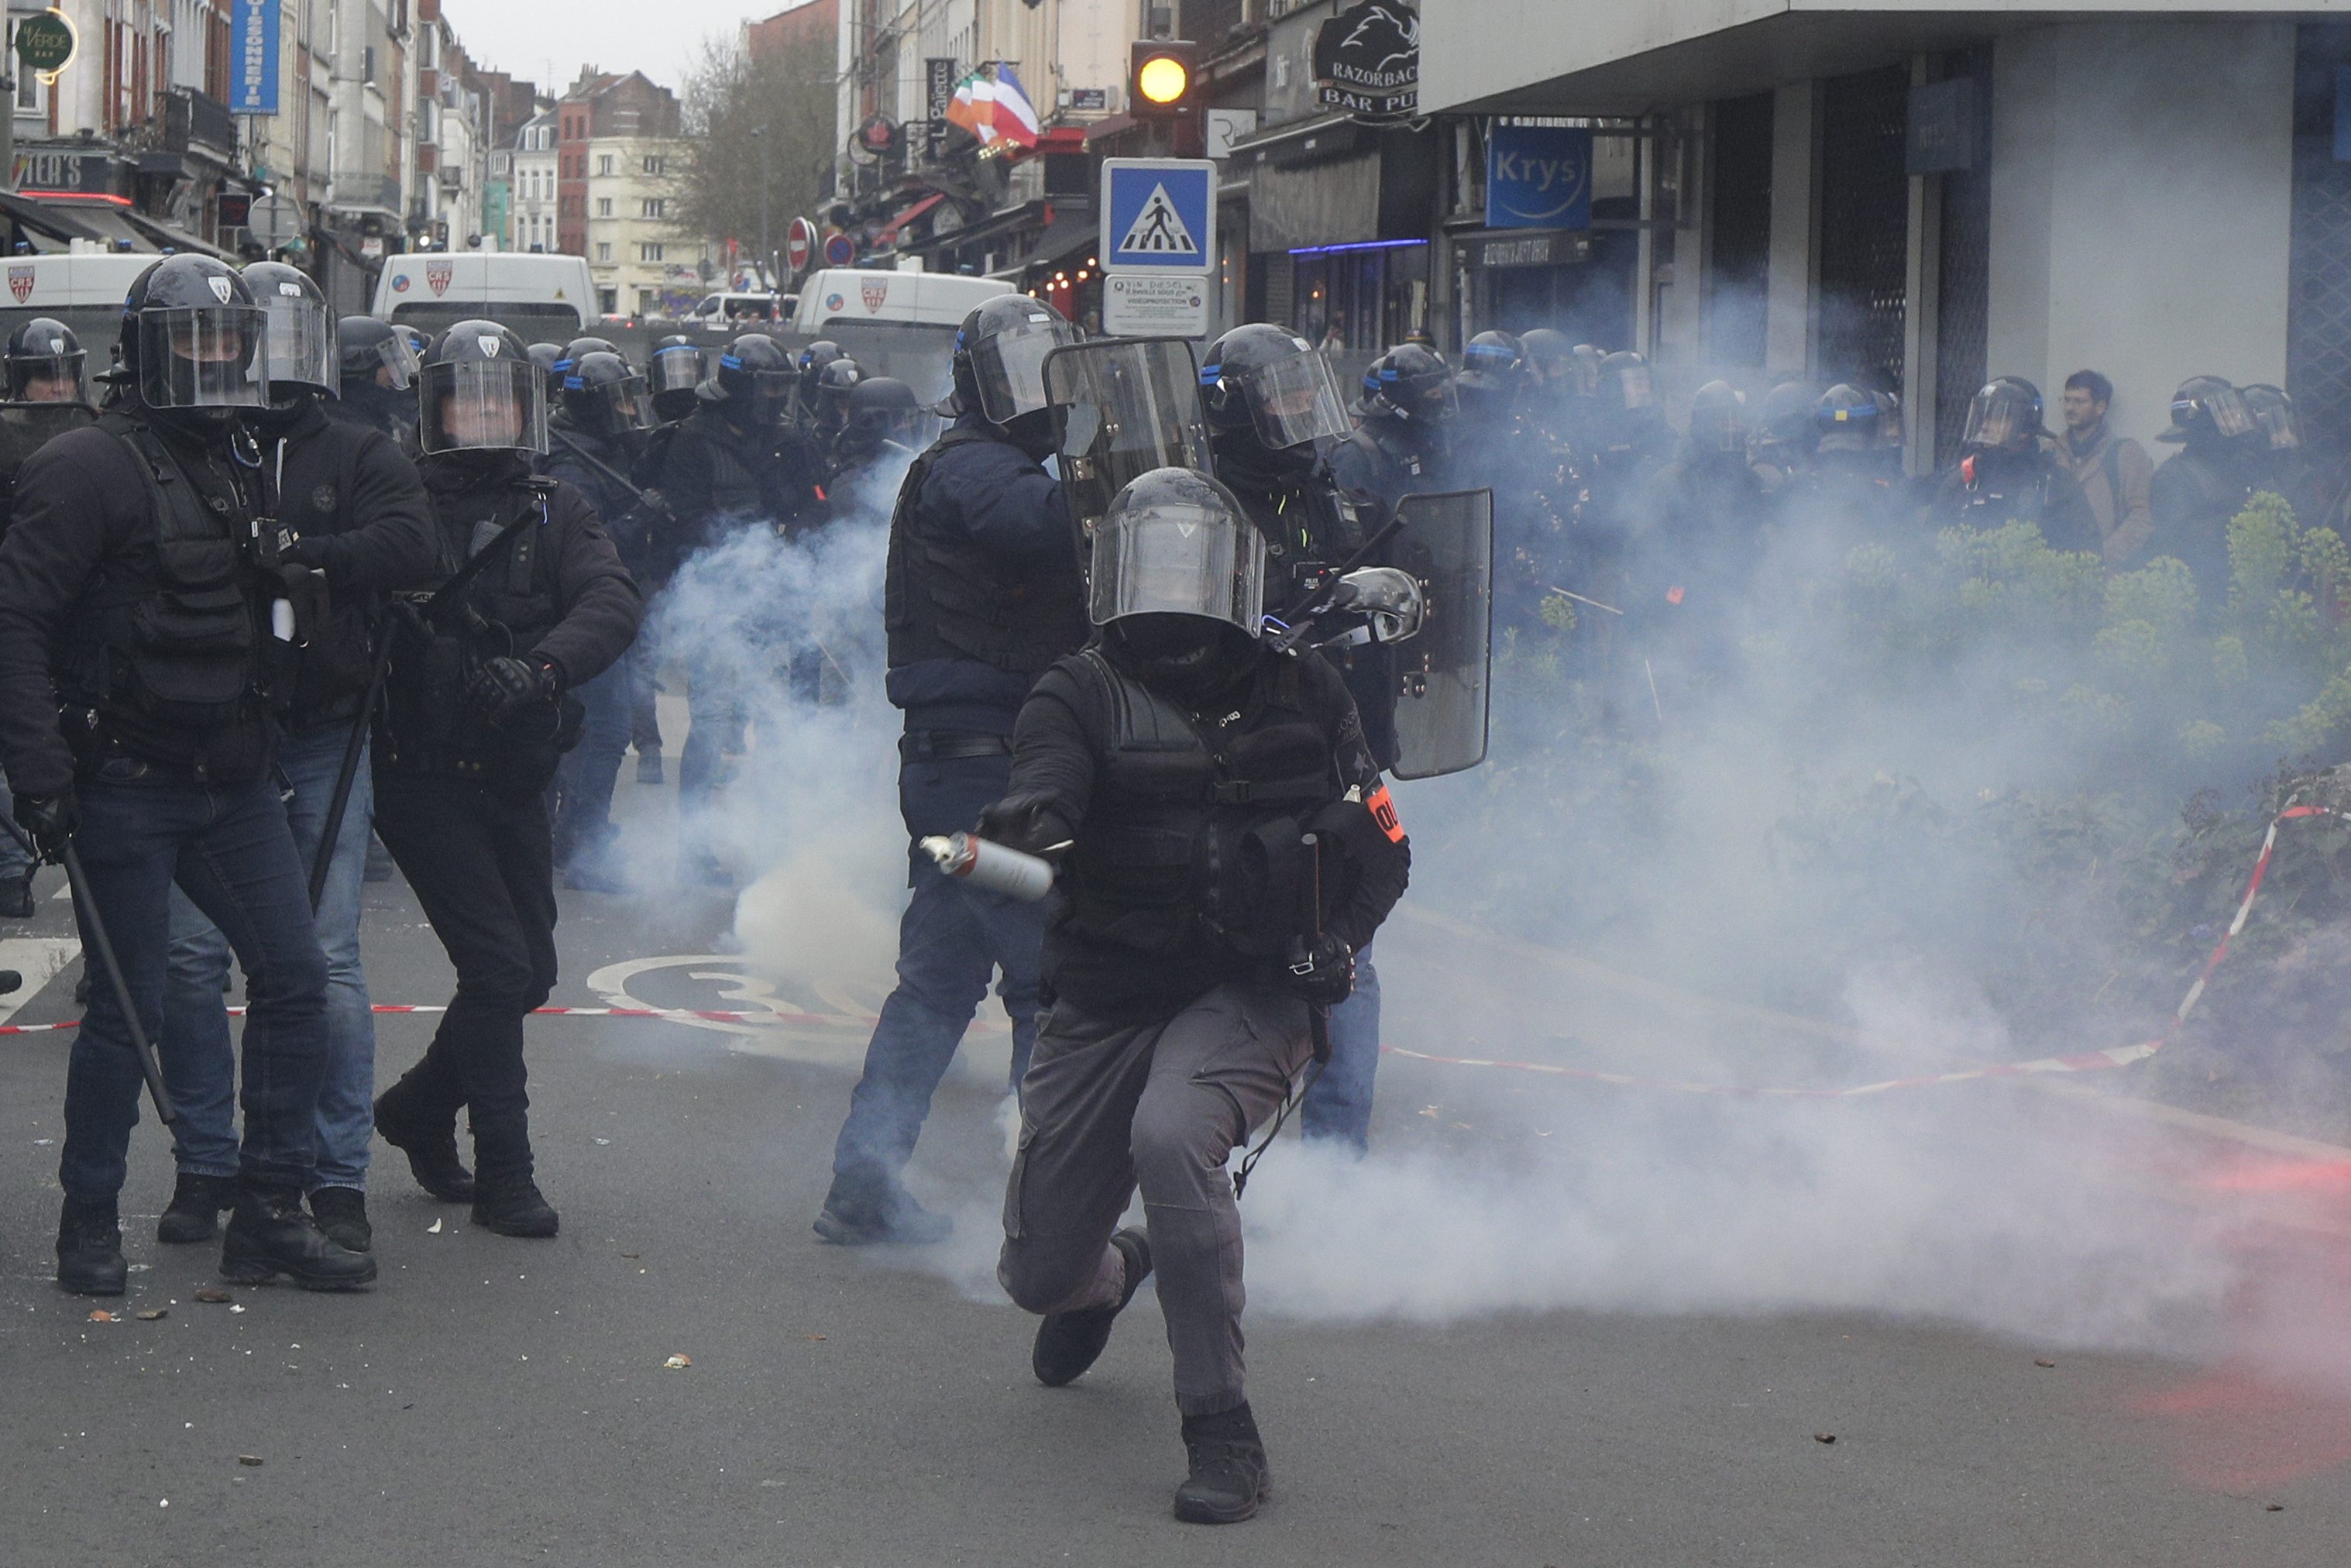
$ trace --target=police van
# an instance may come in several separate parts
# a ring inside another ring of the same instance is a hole
[[[123,302],[136,278],[162,257],[157,253],[101,253],[20,256],[5,259],[8,294],[0,303],[0,340],[31,319],[45,317],[61,321],[73,331],[86,353],[89,373],[94,377],[108,369],[118,336]]]
[[[1016,291],[1011,284],[997,279],[919,272],[865,269],[824,269],[810,274],[800,285],[791,329],[796,339],[834,340],[872,374],[893,376],[909,383],[925,402],[943,398],[950,389],[953,336],[966,316],[986,300]]]
[[[386,258],[379,279],[372,315],[390,323],[413,326],[433,336],[461,320],[486,318],[511,328],[525,341],[565,342],[584,334],[596,313],[596,293],[585,257],[556,254],[493,252],[396,254]]]

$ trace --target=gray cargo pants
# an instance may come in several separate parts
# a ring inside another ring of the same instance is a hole
[[[1226,1166],[1229,1151],[1274,1113],[1311,1051],[1304,1003],[1271,987],[1217,987],[1165,1022],[1122,1026],[1090,1019],[1062,1000],[1044,1018],[1023,1089],[1022,1127],[1008,1190],[998,1280],[1019,1306],[1037,1314],[1112,1304],[1121,1296],[1123,1264],[1108,1239],[1139,1186],[1174,1364],[1176,1399],[1184,1415],[1220,1414],[1244,1402],[1242,1244],[1238,1210]]]

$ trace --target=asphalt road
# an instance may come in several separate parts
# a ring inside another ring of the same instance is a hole
[[[1006,1164],[987,1032],[941,1096],[912,1179],[962,1226],[935,1256],[838,1250],[809,1233],[886,948],[844,977],[732,958],[726,900],[668,891],[637,899],[565,894],[561,1001],[772,1009],[820,1021],[735,1030],[600,1018],[532,1024],[533,1115],[544,1185],[565,1221],[555,1241],[497,1239],[422,1195],[381,1145],[371,1191],[382,1280],[351,1297],[244,1288],[233,1305],[197,1303],[218,1254],[152,1240],[172,1176],[164,1136],[141,1124],[124,1206],[133,1285],[110,1324],[52,1283],[57,1113],[68,1034],[0,1038],[0,1385],[7,1457],[0,1562],[152,1564],[1185,1564],[2144,1565],[2339,1568],[2351,1550],[2351,1347],[2341,1165],[2320,1151],[2122,1117],[2105,1104],[1993,1090],[1849,1121],[1773,1123],[1771,1162],[1732,1155],[1767,1112],[1729,1103],[1677,1144],[1720,1180],[1687,1190],[1609,1140],[1657,1124],[1618,1091],[1545,1082],[1465,1087],[1468,1070],[1392,1061],[1371,1164],[1349,1174],[1277,1148],[1253,1193],[1252,1389],[1275,1467],[1276,1498],[1256,1522],[1217,1531],[1176,1524],[1166,1502],[1183,1465],[1155,1302],[1145,1291],[1095,1372],[1068,1390],[1040,1389],[1026,1371],[1031,1322],[989,1290],[987,1234]],[[1938,1199],[1894,1262],[1853,1238],[1922,1204],[1895,1182],[1823,1166],[1782,1204],[1771,1174],[1809,1137],[1849,1147],[1926,1149],[1954,1116],[2021,1128],[2022,1147],[1941,1187],[2084,1189],[2059,1157],[2095,1151],[2097,1206],[2134,1218],[2077,1247],[2092,1219],[2062,1205],[2047,1233],[1959,1223]],[[1441,931],[1404,922],[1384,943],[1394,1040],[1458,1049],[1466,1030]],[[368,967],[379,1003],[442,1002],[449,974],[403,885],[371,886]],[[379,1019],[383,1082],[422,1051],[430,1016]],[[17,1023],[72,1016],[72,965],[21,1002]],[[23,943],[68,936],[65,903],[45,902]],[[1844,1182],[1882,1208],[1808,1207]],[[1826,1217],[1808,1231],[1775,1229],[1779,1209]],[[1605,1221],[1601,1240],[1575,1251],[1559,1237]],[[1792,1047],[1789,1071],[1834,1068]],[[1569,971],[1562,997],[1605,991]]]

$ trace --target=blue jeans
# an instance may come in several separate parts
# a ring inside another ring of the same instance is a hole
[[[935,1092],[997,969],[1002,972],[998,992],[1014,1030],[1010,1085],[1018,1088],[1036,1041],[1040,947],[1047,904],[1018,902],[947,876],[921,850],[910,848],[912,897],[902,918],[896,986],[883,1004],[835,1152],[833,1197],[851,1203],[885,1202],[909,1160]],[[1002,756],[935,761],[909,758],[901,768],[902,814],[913,837],[967,830],[984,806],[1001,797],[1009,781],[1010,758]]]
[[[1331,1011],[1328,1023],[1332,1056],[1305,1098],[1300,1112],[1303,1137],[1341,1139],[1359,1152],[1366,1151],[1379,1053],[1381,993],[1369,944],[1357,955],[1355,985],[1350,997]]]
[[[313,926],[327,962],[326,1021],[328,1067],[317,1107],[318,1157],[315,1186],[364,1188],[372,1134],[374,1031],[360,945],[362,880],[372,809],[371,781],[365,744]],[[174,1129],[177,1166],[182,1173],[226,1177],[237,1168],[233,1109],[235,1065],[223,993],[229,971],[230,943],[176,886],[171,896],[171,934],[162,1032],[156,1041],[168,1088],[182,1120]],[[350,727],[343,724],[285,737],[278,761],[295,792],[287,818],[306,877],[315,859]]]
[[[568,864],[575,856],[592,860],[603,852],[614,833],[611,807],[618,772],[630,747],[635,669],[626,655],[600,674],[573,690],[586,709],[580,741],[563,758],[551,789],[556,812],[552,832],[557,864]]]
[[[169,895],[175,882],[227,937],[248,977],[248,1013],[243,1035],[243,1139],[238,1175],[252,1183],[308,1188],[316,1166],[316,1113],[327,1065],[326,965],[308,911],[305,874],[274,782],[266,778],[237,785],[130,782],[148,776],[142,764],[116,760],[80,788],[81,822],[75,837],[97,913],[111,939],[141,1022],[152,1040],[161,1034],[170,925]],[[59,1180],[68,1196],[110,1202],[122,1186],[143,1083],[128,1028],[86,925],[89,912],[78,910],[91,975],[87,1011],[70,1052]]]

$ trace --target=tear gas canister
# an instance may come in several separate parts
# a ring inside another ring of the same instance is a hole
[[[1055,868],[1044,859],[960,831],[953,835],[924,837],[919,846],[932,856],[944,873],[982,889],[1031,903],[1043,898],[1051,890]]]

